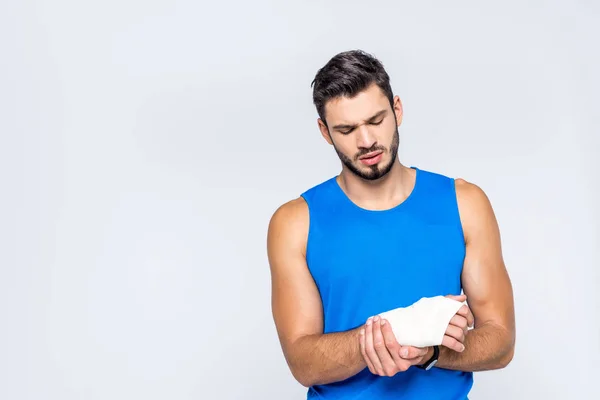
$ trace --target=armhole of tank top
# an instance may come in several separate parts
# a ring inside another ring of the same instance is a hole
[[[455,225],[462,241],[464,247],[466,245],[466,241],[462,222],[458,202],[456,187],[456,179],[451,177],[452,193],[452,199],[453,209],[455,217]]]
[[[306,237],[305,254],[306,263],[310,273],[311,268],[310,267],[310,247],[311,229],[313,221],[312,220],[311,204],[305,192],[301,196],[304,200],[307,206],[308,214],[308,225]]]

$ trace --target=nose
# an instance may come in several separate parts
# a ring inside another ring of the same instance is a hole
[[[376,137],[364,124],[357,129],[357,136],[356,134],[357,142],[357,146],[360,148],[364,148],[368,149],[372,147],[376,142]]]

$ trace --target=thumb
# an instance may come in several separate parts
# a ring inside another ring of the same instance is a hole
[[[404,359],[413,359],[421,356],[421,349],[411,346],[402,346],[400,349],[400,357]]]
[[[460,295],[446,295],[445,297],[461,302],[462,302],[466,301],[467,297],[466,295],[462,294]]]

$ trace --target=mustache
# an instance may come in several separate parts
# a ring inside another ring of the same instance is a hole
[[[381,151],[386,152],[387,150],[385,147],[381,146],[374,146],[368,149],[364,149],[357,153],[354,158],[357,160],[364,155],[376,151]]]

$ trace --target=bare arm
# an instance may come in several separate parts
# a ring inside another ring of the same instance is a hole
[[[323,334],[323,322],[322,305],[319,293],[306,263],[306,245],[309,222],[308,208],[305,201],[300,198],[283,205],[274,214],[269,224],[267,246],[272,285],[272,313],[284,355],[292,374],[298,382],[307,387],[312,385],[329,383],[343,380],[356,374],[366,367],[359,348],[359,328],[344,332]]]
[[[459,353],[444,347],[440,347],[440,356],[436,367],[465,371],[482,371],[503,368],[512,360],[515,343],[515,328],[514,305],[512,286],[503,260],[499,228],[492,207],[485,193],[478,187],[463,180],[455,180],[460,213],[466,242],[466,254],[461,278],[468,304],[474,316],[474,328],[468,332],[464,340],[465,350]]]

